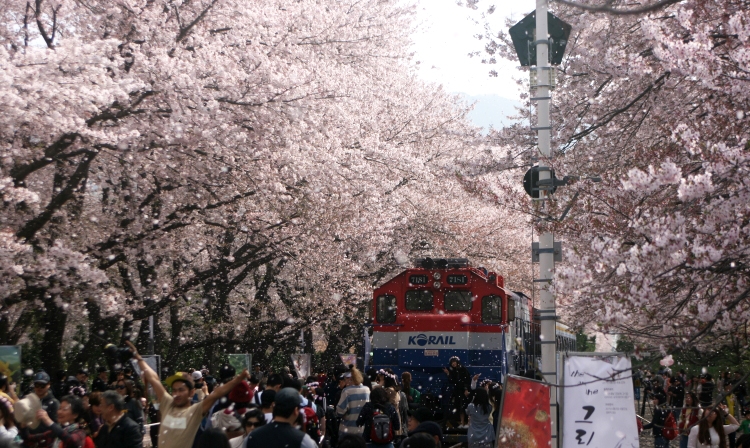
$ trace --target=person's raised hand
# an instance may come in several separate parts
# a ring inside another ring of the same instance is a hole
[[[240,374],[240,377],[244,380],[248,379],[251,376],[250,373],[246,367]]]
[[[42,422],[45,426],[51,426],[53,422],[45,410],[41,409],[39,410],[38,410],[36,414],[36,418]]]
[[[474,381],[477,381],[481,375],[481,373],[478,373],[474,375],[473,378]]]
[[[141,361],[142,359],[136,348],[132,342],[128,340],[124,341],[128,347],[133,354],[133,356],[137,361]]]

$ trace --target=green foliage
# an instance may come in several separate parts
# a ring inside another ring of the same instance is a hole
[[[582,352],[594,352],[596,349],[596,336],[589,336],[582,332],[576,332],[576,350]]]

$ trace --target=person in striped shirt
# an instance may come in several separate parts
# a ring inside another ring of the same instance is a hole
[[[370,390],[362,384],[363,380],[362,373],[356,367],[352,367],[349,372],[345,373],[346,383],[346,387],[342,390],[340,399],[336,408],[337,414],[341,419],[339,430],[339,434],[362,434],[363,428],[358,427],[356,423],[361,410],[365,403],[369,401]]]

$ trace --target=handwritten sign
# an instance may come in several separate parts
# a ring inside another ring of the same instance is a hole
[[[563,448],[589,447],[594,448],[639,448],[639,443],[632,384],[630,359],[623,356],[604,358],[571,356],[566,359],[564,369],[563,416]]]

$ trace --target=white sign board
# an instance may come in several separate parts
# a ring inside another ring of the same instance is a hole
[[[585,356],[572,356],[565,359],[564,370],[563,415],[563,448],[589,447],[594,448],[638,448],[639,444],[630,359],[624,356],[615,356],[603,359]]]

